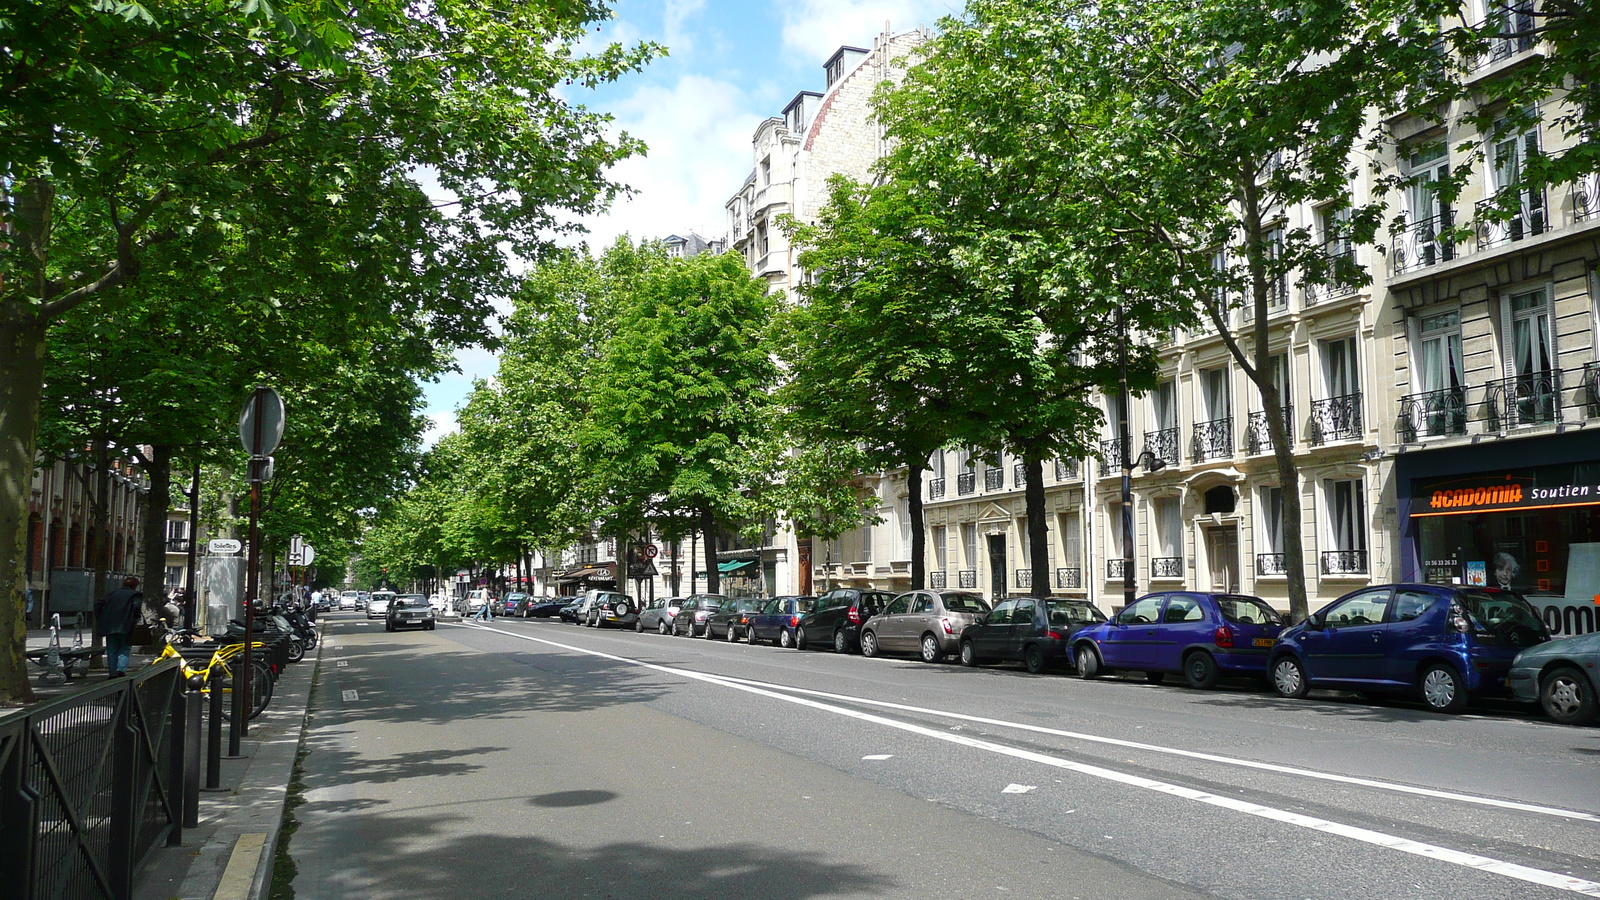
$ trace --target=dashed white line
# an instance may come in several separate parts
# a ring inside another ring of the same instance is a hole
[[[341,697],[343,701],[356,701],[359,699],[357,690],[347,690],[341,690]]]

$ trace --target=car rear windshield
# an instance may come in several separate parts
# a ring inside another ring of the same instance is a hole
[[[942,598],[946,611],[955,612],[986,613],[992,608],[983,597],[977,594],[961,593],[946,593]]]
[[[1540,642],[1550,637],[1545,625],[1540,617],[1521,595],[1509,592],[1469,591],[1460,591],[1460,596],[1466,601],[1469,615],[1476,627],[1476,631],[1506,637],[1515,647]]]
[[[1047,603],[1049,611],[1049,620],[1051,625],[1066,625],[1104,622],[1107,618],[1099,609],[1090,604],[1082,602],[1058,602],[1052,601]]]
[[[1228,621],[1236,624],[1283,625],[1282,616],[1264,601],[1254,597],[1242,596],[1219,596],[1215,598],[1223,617]]]
[[[796,613],[807,613],[817,608],[818,598],[814,597],[802,597],[794,599]]]

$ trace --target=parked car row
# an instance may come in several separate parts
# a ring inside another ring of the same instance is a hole
[[[1600,633],[1553,641],[1540,616],[1520,594],[1502,589],[1420,584],[1391,584],[1358,589],[1291,626],[1262,598],[1238,594],[1173,591],[1147,594],[1109,618],[1085,599],[1064,597],[1005,597],[992,606],[983,596],[967,590],[919,590],[897,594],[869,589],[841,588],[816,597],[732,598],[717,594],[659,598],[641,605],[626,595],[593,590],[560,611],[563,620],[727,641],[766,642],[802,650],[821,646],[871,657],[905,654],[933,663],[952,657],[967,666],[1015,660],[1034,673],[1060,668],[1090,679],[1122,672],[1141,672],[1151,684],[1175,677],[1195,689],[1209,689],[1226,677],[1252,678],[1288,698],[1303,698],[1311,689],[1349,690],[1368,697],[1411,697],[1439,713],[1458,713],[1475,697],[1509,697],[1538,704],[1556,721],[1579,725],[1596,720]]]

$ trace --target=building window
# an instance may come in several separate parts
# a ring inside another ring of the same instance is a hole
[[[1363,574],[1368,573],[1367,550],[1367,530],[1362,479],[1325,481],[1325,491],[1329,548],[1322,553],[1322,573],[1326,575]]]
[[[771,184],[771,159],[769,155],[761,160],[760,167],[761,184],[764,186]]]
[[[947,569],[947,526],[934,526],[931,530],[933,570],[942,572]]]
[[[1505,333],[1509,336],[1505,349],[1507,378],[1490,389],[1492,426],[1499,427],[1549,423],[1560,420],[1559,373],[1555,367],[1556,350],[1552,330],[1553,315],[1546,294],[1542,289],[1513,295],[1502,303]]]
[[[912,523],[909,508],[909,498],[900,501],[896,516],[899,520],[899,552],[896,559],[909,559],[912,551]]]
[[[1258,526],[1257,575],[1285,575],[1287,570],[1284,548],[1283,496],[1281,487],[1266,486],[1259,489],[1260,505],[1257,520]]]
[[[1151,503],[1152,528],[1151,555],[1151,574],[1153,578],[1174,578],[1183,576],[1182,530],[1178,498],[1158,498]]]
[[[1233,456],[1232,439],[1231,390],[1227,367],[1203,370],[1199,374],[1200,406],[1204,419],[1195,424],[1191,450],[1192,460],[1197,462]]]
[[[1421,437],[1464,433],[1466,414],[1464,376],[1459,310],[1453,310],[1416,320],[1413,358],[1414,382],[1420,391],[1403,399],[1401,415],[1401,440],[1415,440]]]
[[[977,570],[977,529],[975,523],[964,523],[960,525],[965,568],[971,570]]]
[[[1337,440],[1358,439],[1362,433],[1361,398],[1356,340],[1353,336],[1330,341],[1322,341],[1319,345],[1322,364],[1324,398],[1313,402],[1310,440],[1315,445]]]

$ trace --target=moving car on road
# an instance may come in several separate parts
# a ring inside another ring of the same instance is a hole
[[[1160,683],[1169,674],[1181,673],[1190,687],[1209,690],[1223,674],[1265,676],[1273,647],[1283,626],[1282,618],[1266,601],[1248,595],[1187,592],[1149,594],[1121,610],[1113,620],[1083,629],[1073,638],[1074,660],[1081,676],[1088,679],[1120,669],[1143,671],[1150,683]]]
[[[898,595],[878,614],[867,621],[860,632],[860,645],[863,656],[873,657],[883,653],[918,653],[925,662],[937,662],[959,651],[962,632],[990,611],[990,604],[978,593],[961,590],[917,590]]]
[[[987,661],[1002,660],[1021,660],[1030,673],[1039,673],[1054,665],[1072,663],[1072,639],[1084,629],[1105,622],[1106,616],[1091,603],[1081,599],[1057,597],[1042,598],[1012,597],[1003,600],[980,621],[966,628],[961,635],[959,657],[962,665],[975,666]]]
[[[1421,584],[1394,584],[1363,588],[1350,593],[1282,632],[1271,661],[1272,684],[1281,696],[1301,698],[1312,688],[1330,688],[1362,692],[1412,694],[1436,712],[1455,713],[1465,708],[1472,694],[1505,694],[1507,675],[1518,652],[1551,640],[1542,619],[1520,594],[1506,590]]]
[[[385,617],[388,607],[395,597],[395,593],[390,591],[377,591],[372,593],[366,604],[366,615],[369,619]]]
[[[359,599],[356,591],[351,590],[349,591],[344,591],[340,594],[338,604],[338,609],[343,610],[357,610],[360,606]]]
[[[387,603],[385,617],[385,631],[392,632],[410,627],[426,630],[434,630],[436,626],[434,612],[427,600],[420,595],[403,595]]]
[[[893,594],[884,591],[847,588],[828,592],[820,596],[815,608],[801,619],[796,628],[796,647],[803,650],[814,644],[830,646],[838,653],[854,652],[859,649],[859,638],[861,626],[885,607],[894,598]]]
[[[800,595],[784,595],[771,599],[760,609],[750,615],[747,630],[747,640],[752,643],[763,641],[774,641],[783,648],[793,648],[795,640],[795,631],[801,618],[815,607],[817,600],[816,596]]]
[[[1522,651],[1514,660],[1508,674],[1508,683],[1514,697],[1527,702],[1538,702],[1552,719],[1563,724],[1583,725],[1595,721],[1597,714],[1597,690],[1600,686],[1600,632],[1553,640]]]

